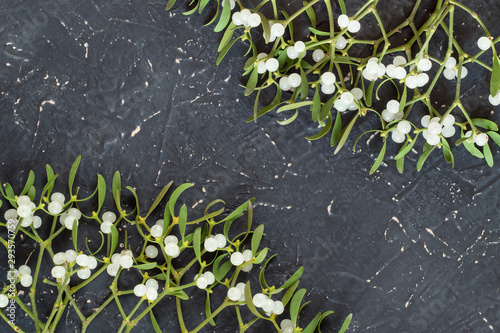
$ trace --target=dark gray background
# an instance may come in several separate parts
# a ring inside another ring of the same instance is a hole
[[[303,264],[306,270],[300,286],[307,288],[310,304],[304,311],[305,319],[311,319],[317,311],[336,310],[325,322],[324,331],[335,332],[347,314],[354,313],[351,332],[495,332],[500,331],[499,263],[498,169],[467,155],[462,147],[455,148],[456,165],[454,170],[435,152],[419,174],[414,169],[418,156],[411,153],[403,175],[398,174],[393,161],[388,160],[373,177],[367,174],[380,148],[380,140],[361,140],[356,153],[352,153],[353,137],[339,155],[335,156],[327,138],[311,143],[303,138],[318,130],[304,111],[296,122],[284,128],[275,122],[284,117],[272,114],[247,125],[244,120],[250,116],[254,99],[245,97],[240,84],[246,46],[238,43],[219,67],[214,64],[220,35],[212,32],[213,26],[203,27],[208,15],[183,16],[181,4],[168,13],[165,0],[131,1],[94,1],[50,0],[46,6],[34,1],[0,2],[0,143],[0,176],[3,182],[10,181],[18,192],[30,169],[35,170],[41,182],[46,162],[65,178],[75,157],[83,155],[77,184],[88,191],[96,184],[96,173],[102,173],[110,183],[114,170],[121,170],[124,185],[134,186],[147,207],[161,187],[173,179],[176,185],[191,181],[197,185],[182,197],[191,206],[202,200],[194,209],[199,214],[206,203],[221,198],[232,208],[255,196],[255,223],[266,225],[266,245],[280,255],[270,266],[268,280],[278,284]],[[470,66],[465,97],[470,112],[497,119],[487,101],[488,81],[479,66]],[[497,17],[500,7],[497,1],[476,1],[466,4],[477,10],[495,35],[500,33]],[[404,14],[409,2],[389,1],[383,14],[389,23]],[[219,319],[215,332],[236,332],[234,313],[228,312]],[[458,32],[465,44],[472,48],[480,32],[465,26]],[[61,322],[61,331],[74,332],[78,319],[73,316]],[[161,314],[161,328],[175,327],[175,317],[170,313]],[[100,295],[97,287],[83,296],[98,303]],[[106,316],[94,326],[113,330]],[[448,96],[452,85],[445,83],[438,96]],[[492,146],[498,165],[498,149]],[[146,323],[136,331],[148,331]],[[28,257],[28,249],[18,255]],[[192,311],[195,318],[203,311]],[[369,128],[371,120],[360,127]]]

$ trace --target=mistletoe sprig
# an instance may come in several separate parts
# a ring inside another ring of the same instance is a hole
[[[39,196],[34,186],[35,176],[31,171],[22,191],[16,195],[10,183],[0,186],[1,195],[11,207],[4,212],[5,222],[0,222],[0,227],[7,237],[0,237],[1,244],[8,252],[8,284],[4,285],[0,294],[0,317],[16,332],[26,331],[12,319],[12,311],[22,311],[33,321],[36,332],[55,332],[61,319],[70,311],[74,311],[81,321],[81,332],[92,331],[92,322],[103,313],[110,314],[109,305],[115,305],[122,319],[118,332],[130,332],[144,317],[148,317],[155,332],[165,331],[167,327],[160,327],[156,319],[161,310],[168,306],[168,299],[172,299],[172,310],[176,310],[180,328],[183,333],[200,331],[207,325],[216,326],[216,319],[231,307],[236,312],[237,324],[241,333],[263,321],[271,322],[277,332],[314,332],[332,311],[320,312],[307,324],[300,316],[306,289],[298,289],[303,267],[294,272],[280,287],[266,283],[266,268],[275,255],[268,258],[269,248],[260,246],[264,231],[264,225],[253,228],[253,198],[227,214],[224,207],[214,208],[225,203],[217,199],[206,206],[203,216],[189,220],[187,205],[180,205],[179,196],[194,184],[182,184],[167,197],[172,181],[163,188],[147,211],[141,210],[136,190],[129,186],[125,187],[135,202],[132,206],[126,204],[119,171],[115,173],[112,183],[112,195],[116,211],[102,211],[106,195],[106,181],[99,175],[95,191],[89,197],[81,197],[79,188],[73,188],[80,160],[79,156],[72,166],[68,181],[69,195],[53,191],[57,177],[50,165],[46,165],[47,181]],[[108,297],[91,312],[74,301],[93,281],[96,289],[102,286],[101,274],[109,280],[109,290],[99,291]],[[185,316],[183,309],[190,296],[205,299],[205,318],[200,321]],[[15,242],[21,238],[30,238],[38,249],[33,257],[23,258],[16,251]],[[101,242],[97,249],[94,243],[81,236],[82,222],[90,229],[100,229]],[[43,284],[57,295],[53,304],[46,304],[47,299],[38,299],[37,287]],[[249,273],[261,264],[258,287],[250,284]],[[164,201],[163,215],[161,219],[153,218]],[[350,314],[339,332],[345,332],[351,320]],[[93,202],[94,210],[86,214],[84,207]],[[54,252],[53,244],[65,247],[64,251]],[[135,273],[136,279],[133,289],[127,288]],[[134,308],[128,312],[126,306],[135,303]],[[50,275],[44,269],[48,264]]]
[[[278,7],[275,0],[263,0],[256,6],[246,6],[239,0],[216,0],[216,13],[208,24],[217,22],[215,31],[224,33],[218,49],[219,53],[216,63],[220,63],[237,41],[247,41],[250,45],[243,76],[249,76],[245,86],[245,95],[256,93],[253,114],[247,121],[254,121],[274,109],[278,113],[290,113],[289,118],[277,122],[283,125],[291,124],[298,116],[300,110],[308,111],[321,128],[320,132],[306,139],[317,140],[330,133],[330,143],[337,154],[346,143],[355,125],[369,115],[375,115],[380,121],[380,127],[362,133],[378,133],[383,141],[383,146],[370,172],[375,172],[384,160],[388,139],[401,146],[395,158],[398,171],[403,172],[405,156],[413,149],[418,138],[423,136],[424,142],[417,164],[417,171],[421,170],[427,158],[434,150],[442,149],[445,160],[453,166],[454,162],[450,141],[455,137],[455,146],[463,145],[471,155],[485,160],[489,166],[493,166],[493,157],[489,144],[491,140],[500,146],[500,137],[497,124],[491,120],[471,117],[474,110],[466,110],[461,98],[469,69],[475,64],[490,72],[490,103],[494,106],[500,105],[500,62],[495,46],[500,41],[499,37],[494,38],[477,14],[457,0],[437,0],[434,8],[419,27],[415,22],[416,15],[425,9],[421,0],[416,0],[410,14],[392,29],[386,29],[379,13],[379,0],[368,0],[349,18],[344,0],[318,0],[304,1],[302,7],[292,14]],[[460,38],[455,37],[455,11],[462,11],[470,15],[484,33],[477,43],[477,53],[471,54],[463,50]],[[451,105],[435,108],[430,96],[441,76],[453,82],[455,86],[455,97]],[[397,89],[397,97],[384,103],[387,107],[381,111],[374,108],[374,96],[379,100],[379,90],[389,82]],[[370,16],[378,22],[379,38],[367,40],[356,38],[357,33],[363,30],[363,24]],[[299,40],[294,32],[294,22],[300,15],[307,15],[310,21],[309,40]],[[192,0],[187,15],[203,12],[213,0]],[[324,6],[328,16],[328,30],[319,29],[317,13]],[[398,33],[407,28],[413,33],[402,45],[397,45]],[[265,90],[276,97],[267,105],[260,108],[260,98]],[[492,66],[478,59],[491,49]],[[353,50],[360,47],[370,52],[366,57],[354,56]],[[264,38],[266,52],[261,51],[254,40]],[[444,57],[439,58],[440,50],[434,49],[436,44],[446,49]],[[169,0],[167,10],[174,6],[175,0]],[[334,15],[335,8],[340,8],[341,15]],[[443,32],[447,39],[440,40]]]

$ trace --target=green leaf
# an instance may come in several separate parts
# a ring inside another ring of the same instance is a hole
[[[382,148],[378,156],[371,169],[369,174],[371,175],[378,169],[382,162],[385,155],[387,142],[388,141],[384,140],[384,143]]]
[[[304,106],[308,106],[313,104],[313,102],[311,101],[305,101],[301,102],[288,104],[279,108],[277,111],[277,113],[279,113],[290,110],[295,109],[297,109]]]
[[[255,115],[247,119],[246,122],[250,122],[254,121],[256,122],[258,118],[270,111],[280,104],[281,99],[282,95],[282,91],[278,84],[276,84],[277,87],[275,96],[272,102],[267,106],[259,110],[256,116]]]
[[[113,254],[116,248],[118,243],[119,237],[118,231],[115,225],[111,225],[111,246],[109,255]]]
[[[297,281],[291,285],[285,293],[281,301],[282,301],[283,305],[286,306],[292,297],[300,281]]]
[[[257,93],[254,103],[253,114],[253,119],[257,120],[256,119],[258,118],[258,110],[259,100],[260,94],[262,90],[259,90]]]
[[[160,329],[155,317],[152,310],[150,311],[148,312],[150,312],[150,316],[152,324],[153,327],[156,333],[161,333],[161,329]]]
[[[316,315],[313,319],[306,327],[302,332],[303,333],[314,333],[315,330],[318,325],[321,318],[321,312],[320,312],[316,314]]]
[[[247,201],[241,205],[228,215],[227,217],[220,221],[221,222],[230,220],[228,221],[230,221],[235,219],[241,216],[243,212],[247,209],[249,204],[251,204],[254,200],[255,199],[250,199],[252,200]]]
[[[455,146],[458,146],[468,140],[470,140],[470,137],[463,137],[461,138],[456,140],[455,142]]]
[[[497,133],[492,131],[488,131],[487,133],[492,140],[493,138],[493,140],[500,148],[500,134]]]
[[[399,106],[398,113],[403,113],[404,111],[405,106],[407,99],[407,87],[405,83],[401,100],[400,101]]]
[[[491,78],[490,85],[490,92],[491,96],[497,96],[498,93],[500,89],[500,61],[498,57],[494,51],[493,60],[493,65]]]
[[[474,156],[482,159],[484,156],[482,152],[477,148],[473,142],[470,142],[467,140],[463,142],[464,147]]]
[[[184,203],[181,207],[179,215],[179,227],[180,233],[182,240],[183,243],[184,241],[186,229],[187,217],[187,207]]]
[[[312,28],[316,28],[317,24],[317,21],[315,12],[312,6],[306,10],[307,17],[308,16],[310,21],[311,21]],[[305,6],[309,3],[307,1],[303,1],[303,6]],[[291,35],[293,35],[292,33]]]
[[[70,195],[72,196],[73,194],[72,189],[73,191],[73,185],[78,168],[81,160],[81,155],[79,155],[74,162],[70,170],[68,183]]]
[[[244,292],[245,296],[245,301],[248,308],[254,315],[260,318],[264,318],[258,311],[253,303],[253,299],[250,286],[250,282],[248,280],[246,283]]]
[[[331,140],[330,142],[330,146],[335,146],[339,141],[341,137],[342,133],[342,123],[341,114],[338,110],[337,113],[334,125],[332,132]]]
[[[290,318],[292,321],[294,327],[298,327],[298,318],[300,306],[303,298],[307,291],[304,287],[303,289],[298,290],[293,297],[290,304]]]
[[[157,265],[157,263],[153,262],[149,262],[151,263],[147,263],[136,265],[131,266],[137,269],[145,270],[149,270],[155,268]]]
[[[224,253],[216,259],[213,265],[213,273],[217,281],[222,282],[224,277],[227,273],[231,267],[230,266],[231,264],[232,265],[230,261],[226,261],[221,267],[220,265],[221,261],[227,256],[227,253]],[[229,263],[229,267],[227,264]]]
[[[163,224],[163,228],[162,235],[164,235],[165,234],[167,229],[170,225],[172,221],[172,215],[170,211],[170,206],[168,201],[165,205],[164,213],[163,218],[164,222]]]
[[[78,222],[75,218],[73,221],[72,230],[72,239],[75,251],[78,252],[77,244],[78,234]]]
[[[301,100],[304,101],[307,97],[309,93],[309,86],[307,78],[305,73],[302,66],[301,68],[300,66],[301,86],[300,84],[301,90]]]
[[[346,14],[346,7],[344,1],[345,0],[338,0],[339,4],[340,7],[343,14]]]
[[[318,332],[321,333],[320,326],[322,322],[324,319],[325,318],[329,315],[334,313],[334,311],[330,310],[328,311],[327,311],[320,316],[320,319],[317,326]]]
[[[258,250],[261,240],[263,236],[264,229],[264,225],[259,225],[255,230],[252,237],[251,241],[251,245],[252,255],[255,256]]]
[[[353,316],[352,314],[349,314],[346,318],[341,328],[338,333],[345,333],[349,326]]]
[[[268,20],[263,14],[258,11],[254,12],[257,13],[261,18],[261,26],[263,30],[263,35],[266,43],[268,43],[270,38],[270,25]]]
[[[494,122],[490,120],[479,118],[474,118],[476,119],[471,119],[472,123],[476,126],[478,126],[486,129],[492,131],[497,131],[499,130],[498,125]]]
[[[255,66],[246,85],[244,94],[245,96],[249,96],[255,90],[258,78],[258,68],[259,67]]]
[[[193,248],[196,256],[200,264],[201,264],[201,227],[197,227],[194,233],[193,242]]]
[[[220,52],[224,49],[227,44],[228,44],[232,37],[236,28],[235,24],[232,21],[225,31],[223,36],[219,44],[218,49],[217,51]]]
[[[422,154],[419,158],[417,162],[417,170],[419,173],[426,160],[430,154],[436,147],[437,146],[428,146],[426,150],[425,148]]]
[[[12,186],[8,183],[6,184],[5,185],[5,193],[4,195],[7,200],[9,200],[9,201],[14,208],[17,208],[18,206],[16,201],[14,192]]]
[[[49,190],[51,190],[54,186],[55,179],[59,176],[57,174],[53,174],[51,178],[49,178],[47,182],[42,191],[41,196],[42,197],[44,196],[47,191],[47,195],[48,197],[50,193]]]
[[[230,1],[228,0],[223,0],[224,4],[221,15],[217,24],[214,30],[215,32],[219,32],[221,31],[228,25],[231,15]]]
[[[158,195],[155,199],[153,203],[150,207],[145,217],[143,218],[147,218],[156,208],[162,200],[170,188],[173,183],[173,181],[170,181],[166,186],[162,188],[162,189]]]
[[[200,0],[199,13],[201,14],[207,5],[210,1],[211,0]]]
[[[255,264],[259,264],[264,261],[268,253],[268,248],[266,247],[260,251],[253,262]]]
[[[192,183],[186,183],[181,185],[171,194],[169,202],[169,207],[171,215],[174,217],[175,217],[174,208],[175,210],[175,205],[179,197],[182,193],[183,192],[189,188],[194,186],[194,184]]]
[[[488,166],[493,167],[494,163],[494,161],[490,148],[488,144],[485,144],[483,147],[483,153],[486,161],[488,165]]]
[[[115,203],[116,206],[120,213],[121,213],[120,197],[121,197],[121,176],[119,170],[114,173],[112,184],[112,192]]]
[[[336,149],[333,154],[337,154],[344,145],[355,123],[359,116],[359,114],[357,114],[350,122],[344,131]]]
[[[27,194],[31,201],[34,201],[36,194],[36,188],[33,186],[32,185]]]
[[[203,25],[206,26],[211,25],[217,18],[219,16],[220,8],[221,7],[220,4],[219,0],[217,0],[216,11],[215,15],[206,23]]]
[[[240,37],[239,37],[235,39],[234,39],[225,46],[224,47],[219,53],[216,60],[216,65],[218,66],[236,41],[240,39]]]
[[[265,270],[270,261],[276,256],[278,255],[276,254],[274,254],[274,255],[267,259],[266,261],[261,268],[260,272],[259,273],[259,281],[261,285],[261,288],[264,289],[264,288],[269,289],[269,287],[265,279]]]
[[[319,93],[319,86],[317,86],[313,97],[312,112],[312,118],[313,122],[317,122],[319,119],[321,108],[321,101]]]
[[[417,133],[417,134],[410,142],[410,138],[406,141],[405,145],[403,145],[398,153],[395,157],[394,159],[397,160],[404,158],[404,157],[407,153],[411,151],[417,140],[419,133]]]
[[[372,96],[375,83],[376,82],[371,82],[367,89],[365,93],[365,101],[367,106],[370,107],[371,107],[372,103]]]
[[[46,164],[46,168],[47,180],[50,180],[54,175],[54,173],[52,167],[48,164]],[[47,188],[47,196],[50,196],[51,190],[52,192],[53,185],[52,183],[52,186],[49,188]]]
[[[315,29],[316,28],[309,27],[309,30],[315,34],[317,35],[324,36],[330,36],[330,32],[323,31]]]
[[[206,294],[205,310],[205,314],[207,318],[211,316],[212,312],[211,310],[210,299],[210,294],[208,291]],[[213,319],[209,320],[210,325],[215,326],[215,323]]]
[[[449,144],[445,138],[443,137],[442,136],[441,140],[443,147],[443,153],[444,157],[447,162],[452,164],[452,168],[454,168],[454,157]]]
[[[197,11],[199,6],[199,2],[197,2],[196,6],[192,8],[192,9],[182,13],[184,14],[182,15],[187,15],[185,16],[191,15]]]
[[[98,183],[97,187],[98,193],[98,203],[97,214],[99,213],[101,209],[105,199],[106,193],[106,184],[104,179],[102,175],[98,174]]]
[[[328,118],[326,126],[317,134],[313,136],[307,137],[306,138],[307,140],[311,140],[311,141],[319,139],[328,133],[332,127],[333,122],[331,114]]]
[[[166,9],[169,10],[172,8],[176,1],[177,0],[169,0],[167,4]]]
[[[293,285],[294,284],[300,279],[303,274],[304,270],[304,268],[302,265],[280,288],[281,289],[286,289]]]
[[[33,184],[35,179],[35,175],[33,171],[31,170],[29,173],[29,175],[24,187],[20,195],[22,195],[27,194],[30,189],[31,188]]]
[[[135,189],[130,186],[126,186],[126,189],[130,191],[132,194],[135,200],[136,206],[137,215],[139,216],[140,214],[139,200],[136,192]]]
[[[404,158],[399,158],[401,159],[397,159],[396,162],[397,169],[399,173],[403,173],[404,169]]]
[[[189,296],[182,290],[177,290],[175,291],[167,293],[171,295],[172,295],[182,300],[189,300]]]
[[[283,126],[285,126],[293,122],[297,117],[299,113],[297,109],[293,116],[289,118],[282,121],[277,120],[277,123]]]
[[[336,95],[331,98],[325,103],[323,105],[321,108],[321,110],[319,116],[319,120],[323,121],[330,115],[331,117],[331,110],[335,100],[337,96]]]

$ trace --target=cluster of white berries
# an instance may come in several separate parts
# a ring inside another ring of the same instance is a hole
[[[284,306],[282,302],[280,301],[274,301],[271,299],[266,295],[261,293],[258,293],[254,295],[252,300],[254,305],[258,308],[262,308],[266,313],[267,315],[276,314],[274,315],[279,315],[283,313],[284,311]]]
[[[356,110],[357,108],[357,104],[356,106],[355,100],[359,100],[363,97],[363,93],[361,89],[357,88],[355,88],[350,91],[343,92],[340,96],[334,103],[334,108],[338,110],[340,112],[344,112],[348,110]]]
[[[390,100],[386,105],[386,109],[384,109],[381,115],[384,120],[385,121],[389,123],[395,120],[397,120],[402,119],[404,115],[403,112],[399,112],[399,108],[400,104],[397,100]]]
[[[156,238],[160,238],[162,235],[163,231],[164,221],[163,219],[158,219],[160,220],[157,220],[154,226],[152,226],[150,231],[152,236]]]
[[[169,235],[165,237],[164,242],[164,250],[167,255],[173,257],[171,258],[175,258],[178,257],[180,253],[180,249],[178,245],[179,240],[178,239],[175,235]]]
[[[493,97],[490,93],[489,97],[489,101],[493,106],[497,106],[500,105],[500,92],[495,96]]]
[[[59,218],[60,223],[66,227],[67,229],[72,230],[73,226],[73,224],[76,220],[76,226],[80,225],[79,224],[79,219],[80,219],[82,215],[80,211],[76,208],[70,208],[67,212],[63,213]]]
[[[95,269],[97,266],[97,260],[92,256],[88,256],[84,254],[81,254],[76,257],[76,263],[82,268],[77,271],[77,273],[78,277],[83,280],[87,279],[89,278],[91,274],[91,270]]]
[[[253,265],[253,263],[249,262],[253,259],[252,251],[248,249],[243,251],[243,253],[237,251],[231,254],[230,260],[231,264],[235,266],[239,266],[245,263],[247,263],[246,265],[242,266],[241,270],[244,272],[248,272],[252,269]]]
[[[491,43],[490,39],[484,36],[478,39],[477,44],[480,49],[484,51],[489,49],[491,47]]]
[[[144,283],[146,284],[138,284],[133,288],[134,293],[137,297],[141,297],[146,296],[146,297],[149,301],[153,301],[157,299],[158,295],[159,284],[158,284],[157,280],[153,279],[149,279]]]
[[[196,281],[196,284],[199,289],[204,289],[208,287],[206,286],[212,285],[215,281],[215,277],[213,273],[209,271],[206,271],[205,273],[199,274],[195,276],[194,281]]]
[[[245,285],[242,281],[234,287],[229,288],[227,293],[227,297],[232,301],[244,302],[245,300],[244,289],[245,291]]]
[[[280,327],[282,331],[282,333],[293,333],[293,328],[294,330],[293,323],[290,319],[283,319],[280,323]]]
[[[265,53],[260,53],[257,55],[257,59],[260,60],[257,64],[257,72],[260,74],[264,74],[266,71],[273,72],[277,71],[279,67],[279,62],[277,59],[273,58],[272,57],[266,60],[261,60],[269,56]]]
[[[16,221],[16,226],[19,219],[17,219],[22,217],[21,226],[25,228],[31,225],[36,229],[40,227],[42,223],[41,217],[34,215],[33,211],[36,207],[36,206],[27,195],[22,195],[17,198],[18,209],[14,209],[14,208],[7,210],[4,214],[5,221],[12,220]]]
[[[259,26],[261,23],[261,17],[256,13],[251,13],[251,11],[247,9],[243,9],[242,11],[233,13],[232,17],[232,21],[236,26],[255,27]],[[231,9],[235,8],[232,4]]]
[[[370,81],[375,81],[380,77],[384,76],[386,72],[386,68],[384,64],[380,63],[381,64],[378,63],[379,59],[375,57],[373,57],[368,60],[366,67],[363,69],[362,74],[364,78]]]
[[[218,234],[214,235],[211,235],[206,238],[204,242],[204,247],[207,252],[214,252],[219,249],[226,247],[227,241],[224,235],[225,234]]]
[[[422,132],[424,139],[426,139],[427,143],[432,146],[439,144],[441,135],[445,138],[450,138],[455,134],[456,130],[454,126],[455,121],[455,117],[452,115],[447,115],[442,121],[440,117],[434,117],[431,119],[429,115],[425,115],[427,116],[422,117],[421,122],[422,126],[427,129]]]
[[[406,58],[402,56],[397,56],[393,59],[393,63],[387,66],[386,71],[386,73],[389,77],[394,78],[401,80],[405,78],[407,74],[407,72],[404,66],[407,62]]]
[[[120,266],[125,269],[131,268],[134,262],[132,256],[132,252],[129,250],[122,250],[121,253],[116,253],[112,255],[111,260],[112,263],[107,266],[107,273],[111,276],[116,276],[120,268]]]
[[[426,85],[429,81],[430,80],[428,74],[427,74],[423,72],[429,71],[432,67],[432,63],[429,59],[425,58],[421,59],[417,62],[417,67],[420,72],[422,73],[410,75],[405,79],[406,86],[410,89],[414,89],[418,87],[422,87]]]
[[[322,93],[327,94],[332,94],[335,92],[336,88],[335,84],[336,80],[336,77],[334,73],[330,72],[326,72],[321,75],[321,89]]]
[[[398,124],[396,128],[391,131],[391,137],[393,141],[397,143],[401,143],[405,141],[406,137],[406,133],[407,135],[411,130],[411,124],[408,120],[403,120],[398,123]]]
[[[100,227],[100,229],[104,234],[108,234],[111,233],[111,227],[116,220],[116,214],[112,212],[108,211],[102,214],[102,223]]]
[[[64,277],[66,273],[66,267],[62,265],[66,263],[70,264],[75,262],[78,255],[75,251],[70,249],[65,252],[61,252],[54,254],[53,261],[56,266],[53,267],[51,271],[51,275],[59,281],[57,282],[61,282]],[[66,284],[69,284],[70,280],[68,277]]]
[[[296,73],[292,73],[287,77],[281,77],[279,81],[279,84],[282,91],[286,91],[293,90],[301,85],[302,80],[300,75]]]
[[[343,29],[346,28],[351,33],[356,33],[360,30],[361,26],[361,24],[356,20],[351,20],[347,15],[343,14],[338,17],[338,23],[339,27]]]
[[[288,47],[286,50],[288,58],[294,60],[292,59],[296,59],[301,55],[302,55],[305,50],[306,47],[304,42],[300,41],[296,41],[294,45]]]
[[[65,195],[59,192],[55,192],[51,195],[50,200],[51,202],[49,203],[48,208],[49,213],[55,215],[59,214],[62,210],[65,202]]]
[[[487,144],[487,143],[489,139],[488,135],[486,133],[482,133],[478,134],[474,133],[470,130],[465,133],[464,137],[472,137],[469,141],[471,140],[473,143],[481,147]]]
[[[31,275],[31,270],[29,266],[25,265],[21,265],[18,270],[16,275],[18,274],[19,279],[20,277],[20,282],[23,287],[29,287],[32,285],[33,279]]]
[[[458,68],[456,68],[457,64],[457,60],[453,57],[450,57],[445,64],[445,70],[443,71],[443,75],[446,79],[451,80],[452,80],[458,77]],[[466,77],[468,73],[467,67],[463,66],[462,65],[461,77],[462,79]]]

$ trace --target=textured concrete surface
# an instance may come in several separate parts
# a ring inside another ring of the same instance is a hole
[[[266,225],[266,245],[280,255],[270,266],[268,280],[278,283],[303,264],[306,268],[301,286],[309,289],[304,317],[310,320],[317,311],[336,310],[324,323],[324,332],[334,332],[348,313],[355,314],[350,332],[496,332],[500,331],[499,258],[500,253],[498,148],[493,148],[497,166],[489,169],[484,162],[469,157],[461,147],[455,149],[456,167],[452,170],[437,153],[430,157],[421,174],[415,171],[417,154],[410,155],[404,175],[398,174],[392,161],[371,177],[367,174],[381,147],[380,141],[363,139],[352,154],[353,138],[339,155],[334,157],[327,138],[311,143],[303,138],[317,131],[306,112],[293,124],[283,127],[275,123],[283,116],[272,114],[247,125],[244,120],[250,116],[254,99],[244,97],[240,79],[246,46],[238,43],[219,68],[215,64],[219,36],[203,25],[207,16],[182,16],[182,5],[167,13],[164,0],[130,1],[94,1],[49,0],[45,6],[36,1],[0,2],[0,143],[0,178],[20,187],[31,168],[42,176],[47,162],[65,178],[76,155],[83,155],[78,184],[88,192],[96,183],[95,173],[102,173],[110,182],[114,171],[121,170],[124,184],[134,186],[146,204],[151,202],[161,186],[169,181],[197,183],[182,199],[199,214],[207,203],[220,197],[232,208],[255,196],[255,221]],[[488,83],[479,66],[467,77],[466,106],[475,114],[499,119],[487,101]],[[472,6],[497,36],[500,32],[497,16],[500,9],[498,1],[474,1]],[[115,331],[121,320],[112,307],[96,323],[93,333],[100,329]],[[237,332],[235,313],[227,312],[209,332]],[[104,297],[96,286],[80,296],[77,301],[89,311]],[[384,15],[388,22],[397,19],[411,2],[389,1]],[[165,303],[159,321],[163,331],[176,331],[176,318]],[[76,332],[77,316],[71,311],[62,322],[59,332]],[[480,33],[466,26],[458,31],[471,48]],[[197,321],[204,309],[195,303],[185,311]],[[435,94],[441,100],[450,95],[451,86],[444,86]],[[19,255],[27,259],[31,250],[22,241]],[[20,318],[20,325],[30,328],[28,320]],[[146,321],[136,331],[148,332]],[[203,293],[192,292],[203,300]],[[1,331],[8,330],[2,321]],[[110,282],[103,277],[102,286]]]

